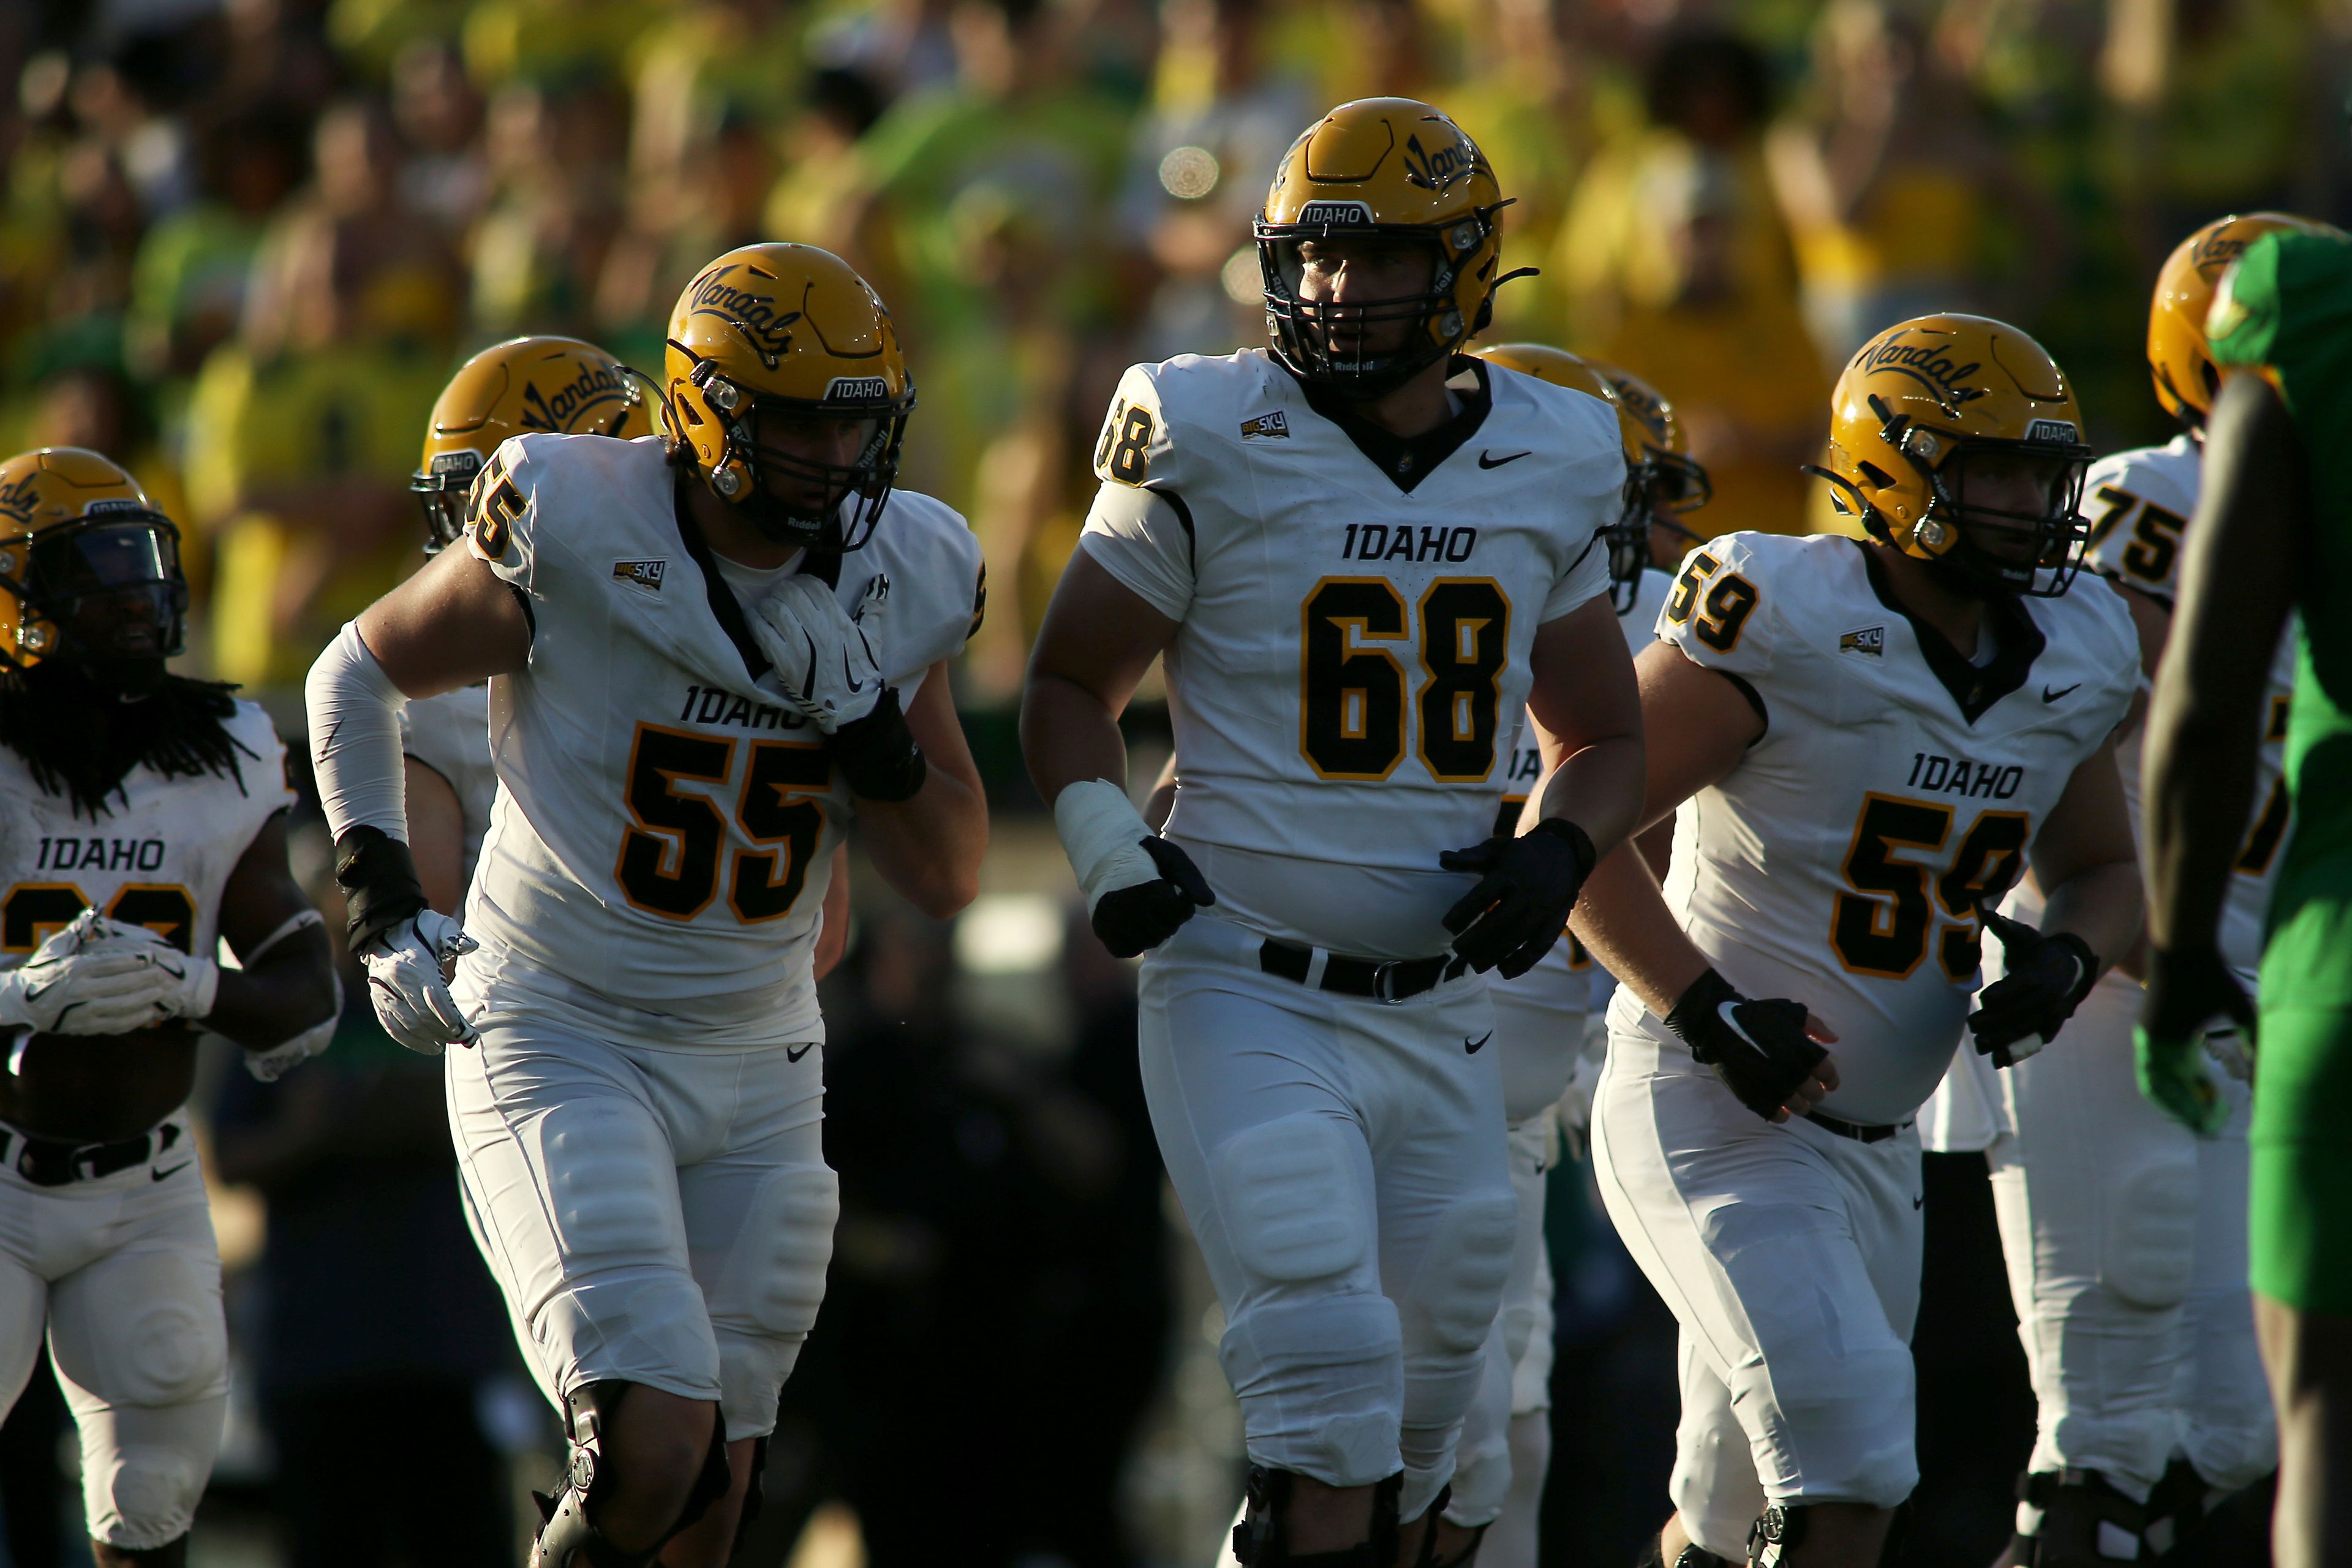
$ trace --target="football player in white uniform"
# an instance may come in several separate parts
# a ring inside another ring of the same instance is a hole
[[[1986,1149],[2017,1314],[2039,1405],[2037,1441],[2021,1486],[2020,1524],[2007,1562],[2050,1566],[2130,1557],[2175,1546],[2210,1505],[2276,1467],[2275,1420],[2255,1341],[2247,1275],[2247,1060],[2234,1037],[2223,1037],[2207,1076],[2224,1114],[2215,1136],[2200,1140],[2139,1094],[2131,1037],[2144,1001],[2135,953],[2099,982],[2053,1048],[2001,1075],[1966,1053],[1956,1061],[1931,1118],[1942,1147]],[[2221,276],[2252,240],[2275,229],[2319,227],[2284,215],[2259,214],[2209,224],[2177,247],[2159,276],[2149,318],[2148,357],[2158,399],[2185,427],[2169,444],[2113,454],[2092,467],[2085,486],[2090,565],[2118,586],[2137,625],[2143,668],[2152,674],[2166,642],[2185,527],[2200,490],[2203,424],[2218,378],[2205,343],[2204,319]],[[2239,858],[2223,925],[2223,953],[2252,994],[2276,856],[2287,826],[2282,754],[2294,668],[2291,629],[2273,662],[2256,814]],[[2135,843],[2138,838],[2139,732],[2137,710],[2117,752]],[[2031,886],[2012,893],[2003,910],[2028,922],[2039,918]]]
[[[464,498],[473,479],[506,439],[533,431],[601,435],[626,440],[654,430],[636,373],[593,344],[572,338],[541,335],[506,340],[470,357],[446,385],[432,410],[419,468],[410,479],[425,515],[428,558],[462,539]],[[400,713],[409,845],[422,890],[435,911],[457,915],[488,828],[498,781],[488,738],[488,683],[483,682],[406,703]],[[839,958],[847,931],[847,856],[845,844],[836,848],[824,897],[824,922],[816,948],[815,973],[821,979]]]
[[[1024,746],[1104,940],[1116,953],[1149,951],[1141,977],[1143,1072],[1160,1146],[1224,1307],[1223,1364],[1242,1403],[1252,1475],[1235,1554],[1253,1568],[1462,1563],[1475,1532],[1424,1520],[1448,1483],[1516,1231],[1485,971],[1522,973],[1556,942],[1592,857],[1623,837],[1639,795],[1640,734],[1629,661],[1608,600],[1608,545],[1626,477],[1614,414],[1601,401],[1457,356],[1490,313],[1504,200],[1478,149],[1438,110],[1407,100],[1368,100],[1335,109],[1286,153],[1256,227],[1273,349],[1133,367],[1121,383],[1096,456],[1102,487],[1039,635],[1024,709]],[[1117,717],[1151,661],[1164,653],[1176,737],[1176,800],[1163,837],[1129,804]],[[1492,835],[1519,710],[1530,704],[1559,740],[1526,833]]]
[[[265,713],[220,687],[167,674],[164,660],[179,651],[188,590],[177,559],[177,533],[121,468],[93,451],[56,447],[0,463],[0,1405],[12,1405],[35,1371],[45,1334],[80,1434],[87,1528],[100,1568],[185,1563],[186,1533],[221,1440],[226,1406],[227,1349],[217,1253],[187,1113],[200,1028],[239,1043],[255,1075],[272,1079],[330,1040],[341,1005],[321,921],[288,870],[284,814],[293,800],[283,748]],[[224,938],[239,963],[215,962]]]
[[[528,336],[500,342],[468,358],[440,394],[430,415],[419,466],[409,481],[424,512],[428,558],[462,541],[465,500],[472,481],[507,438],[532,431],[600,435],[625,440],[652,432],[652,424],[635,374],[593,343],[561,336]],[[488,737],[488,684],[482,682],[407,703],[400,712],[408,840],[423,892],[436,911],[457,915],[488,829],[497,782]]]
[[[971,898],[987,829],[979,784],[952,710],[945,669],[975,620],[980,552],[956,513],[891,485],[912,391],[889,316],[866,282],[835,256],[807,247],[767,243],[727,252],[692,279],[671,316],[663,393],[671,440],[529,434],[503,444],[469,489],[465,549],[446,551],[346,629],[310,673],[310,722],[352,926],[387,1029],[420,1050],[449,1044],[450,1114],[471,1221],[545,1382],[565,1399],[573,1460],[533,1552],[534,1568],[723,1563],[777,1398],[820,1302],[838,1198],[819,1143],[823,1037],[811,963],[826,869],[854,814],[883,876],[923,910],[944,918]],[[427,908],[406,852],[395,706],[488,677],[499,792],[460,930]]]
[[[1555,945],[1526,973],[1491,984],[1513,1182],[1519,1205],[1517,1236],[1479,1396],[1465,1419],[1448,1520],[1486,1530],[1477,1561],[1486,1568],[1534,1568],[1538,1551],[1537,1517],[1549,1461],[1553,1284],[1544,1241],[1546,1173],[1563,1137],[1580,1151],[1589,1122],[1590,1093],[1601,1068],[1598,1036],[1585,1026],[1589,1008],[1604,1006],[1614,984],[1572,937]],[[1540,343],[1516,343],[1476,350],[1481,360],[1604,400],[1616,411],[1629,472],[1622,510],[1609,533],[1612,603],[1631,653],[1648,646],[1673,580],[1653,562],[1675,563],[1696,537],[1677,518],[1709,498],[1706,473],[1685,455],[1679,428],[1663,397],[1628,374]],[[1496,832],[1515,832],[1520,809],[1542,779],[1542,754],[1531,727],[1522,721]]]
[[[2089,455],[2066,378],[2030,337],[1979,317],[1936,316],[1901,323],[1859,350],[1835,389],[1827,479],[1874,542],[1733,533],[1690,553],[1640,666],[1650,758],[1644,821],[1675,812],[1676,832],[1664,896],[1639,857],[1620,852],[1595,871],[1573,929],[1620,982],[1594,1117],[1594,1152],[1603,1198],[1622,1237],[1680,1321],[1683,1408],[1661,1560],[1684,1565],[1723,1560],[1864,1568],[1881,1561],[1894,1511],[1916,1485],[1910,1336],[1921,1276],[1918,1142],[1911,1123],[1966,1031],[2003,1063],[2039,1047],[2138,932],[2138,881],[2111,750],[2138,676],[2129,615],[2103,580],[2076,578],[2085,527],[2075,510]],[[2031,861],[2049,900],[2040,932],[1986,911]],[[2008,947],[2010,973],[1970,1004],[1986,924]]]

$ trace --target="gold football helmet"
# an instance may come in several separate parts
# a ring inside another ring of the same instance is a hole
[[[420,464],[410,483],[425,511],[430,554],[454,543],[462,533],[466,493],[474,477],[505,439],[529,432],[591,434],[627,439],[653,430],[637,374],[596,346],[574,338],[541,335],[514,338],[483,350],[462,364],[437,399],[430,416]]]
[[[2333,226],[2282,212],[2262,212],[2224,217],[2201,227],[2176,247],[2160,270],[2151,304],[2147,353],[2157,399],[2168,414],[2190,430],[2201,430],[2219,384],[2219,374],[2210,354],[2205,327],[2213,295],[2223,274],[2254,241],[2270,233],[2287,231],[2337,235]]]
[[[663,392],[673,442],[718,497],[736,507],[766,535],[781,542],[836,551],[856,550],[868,539],[895,481],[906,421],[916,397],[891,317],[874,289],[848,264],[824,249],[798,244],[761,243],[731,250],[705,266],[681,294],[669,319]],[[822,438],[779,447],[776,438],[792,429],[822,431]],[[848,460],[830,461],[810,451],[828,447]]]
[[[1683,514],[1703,508],[1712,498],[1711,479],[1704,467],[1688,455],[1688,436],[1668,401],[1651,384],[1615,365],[1595,363],[1593,368],[1608,382],[1617,397],[1622,420],[1639,427],[1639,458],[1629,443],[1628,460],[1645,501],[1649,527],[1665,531],[1663,540],[1654,535],[1657,565],[1668,566],[1689,547],[1703,542],[1706,537],[1676,520]]]
[[[1451,119],[1429,104],[1407,98],[1359,100],[1338,107],[1297,139],[1280,163],[1254,230],[1260,258],[1267,323],[1274,353],[1296,374],[1352,399],[1376,398],[1456,350],[1491,321],[1493,291],[1501,282],[1533,270],[1498,276],[1501,208],[1508,205],[1484,154]],[[1428,281],[1419,293],[1347,305],[1307,298],[1306,282],[1318,247],[1349,241],[1425,251],[1431,267]],[[1388,323],[1403,323],[1401,347],[1375,347]]]
[[[22,671],[50,658],[70,659],[122,672],[145,668],[160,675],[163,660],[182,651],[189,590],[178,557],[178,530],[153,505],[131,473],[94,450],[55,447],[25,453],[0,463],[0,667]]]
[[[1937,565],[1952,586],[1974,595],[2015,594],[2053,597],[2064,594],[2080,565],[2089,530],[2077,510],[2092,449],[2084,444],[2077,402],[2064,373],[2040,344],[2018,329],[1981,317],[1944,313],[1906,321],[1878,334],[1853,355],[1833,390],[1828,463],[1805,470],[1830,482],[1839,512],[1858,516],[1871,537]],[[2030,480],[2040,500],[2031,510],[2000,503],[2021,493],[2021,478]]]
[[[1615,410],[1628,473],[1622,515],[1603,534],[1610,552],[1612,602],[1621,616],[1633,608],[1642,574],[1663,552],[1669,561],[1701,537],[1675,519],[1680,513],[1703,506],[1712,494],[1706,470],[1686,456],[1687,441],[1665,400],[1649,384],[1625,372],[1542,343],[1524,342],[1476,349],[1475,357],[1601,398]],[[1667,530],[1665,539],[1655,539],[1653,530]]]

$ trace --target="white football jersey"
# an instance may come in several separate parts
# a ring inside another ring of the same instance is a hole
[[[125,923],[149,927],[182,951],[210,957],[217,951],[219,900],[232,872],[269,817],[295,804],[286,751],[266,713],[255,703],[240,700],[226,727],[235,745],[236,767],[233,774],[163,777],[142,763],[130,772],[106,814],[95,819],[77,814],[68,796],[44,793],[17,752],[0,747],[0,969],[20,964],[40,942],[89,907]]]
[[[2085,481],[2086,510],[2094,521],[2088,561],[2096,571],[2170,607],[2178,594],[2182,534],[2201,489],[2201,447],[2184,434],[2163,447],[2114,453],[2093,467]],[[2284,744],[2294,679],[2295,625],[2290,621],[2275,651],[2265,703],[2253,811],[2223,906],[2220,935],[2223,957],[2251,983],[2258,970],[2272,887],[2289,822],[2289,801],[2284,779]],[[2139,842],[2142,737],[2136,734],[2117,752],[2136,842]]]
[[[1342,425],[1262,349],[1219,358],[1186,356],[1126,373],[1095,456],[1101,484],[1081,542],[1093,560],[1180,627],[1164,658],[1176,747],[1177,795],[1166,832],[1199,861],[1226,918],[1268,934],[1376,959],[1423,956],[1448,947],[1441,918],[1474,879],[1438,868],[1438,855],[1488,837],[1511,766],[1511,741],[1530,685],[1528,656],[1537,627],[1607,592],[1607,561],[1596,533],[1616,516],[1625,471],[1613,411],[1595,398],[1471,361],[1454,384],[1464,407],[1442,431],[1409,443]]]
[[[1999,600],[1987,617],[1990,659],[1971,663],[1901,609],[1867,548],[1838,535],[1800,538],[1741,532],[1716,540],[1687,556],[1657,627],[1690,658],[1736,679],[1766,719],[1765,732],[1731,773],[1679,808],[1665,900],[1695,943],[1731,984],[1748,995],[1801,1000],[1834,1031],[1841,1084],[1823,1109],[1852,1121],[1886,1125],[1909,1120],[1951,1061],[1979,977],[1979,900],[2003,892],[2023,870],[2028,847],[2075,771],[2123,721],[2137,679],[2137,637],[2118,594],[2086,573],[2063,598]],[[1629,989],[1612,1003],[1612,1023],[1675,1040]]]
[[[1513,998],[1527,1006],[1575,1015],[1605,1007],[1617,984],[1570,933],[1565,933],[1535,967],[1515,980],[1490,975],[1490,984],[1498,997]],[[1512,765],[1496,826],[1497,832],[1515,832],[1520,808],[1544,773],[1540,751],[1534,738],[1532,716],[1523,711],[1523,721],[1514,744]],[[1636,655],[1656,639],[1655,625],[1674,580],[1669,574],[1649,568],[1637,582],[1633,602],[1618,618],[1631,652]]]
[[[467,546],[528,596],[533,633],[527,668],[490,682],[488,731],[499,785],[464,923],[483,946],[459,964],[459,996],[472,1014],[521,1005],[551,1010],[603,1037],[730,1046],[822,1038],[811,962],[832,856],[853,809],[815,731],[782,701],[772,671],[756,679],[714,609],[713,589],[685,544],[676,518],[675,477],[658,439],[531,434],[504,443],[473,489]],[[976,622],[980,547],[957,513],[931,498],[896,490],[868,544],[839,558],[837,594],[846,609],[873,595],[865,624],[886,676],[908,704],[931,665],[958,652]]]
[[[459,805],[463,829],[462,878],[470,882],[488,825],[498,783],[488,733],[488,686],[481,684],[405,703],[400,715],[403,752],[430,769],[449,784]]]

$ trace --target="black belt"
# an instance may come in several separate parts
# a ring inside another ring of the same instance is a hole
[[[1262,943],[1259,954],[1262,971],[1299,984],[1307,984],[1318,955],[1323,961],[1321,976],[1315,983],[1319,989],[1372,998],[1385,1004],[1395,1005],[1455,978],[1467,970],[1467,961],[1450,953],[1409,960],[1380,961],[1353,957],[1268,939]]]
[[[168,1121],[147,1133],[113,1142],[79,1144],[40,1138],[0,1125],[0,1161],[9,1162],[23,1178],[37,1186],[55,1187],[101,1177],[147,1163],[173,1146],[182,1135],[182,1127]]]
[[[1835,1134],[1868,1144],[1880,1142],[1891,1138],[1913,1124],[1909,1121],[1895,1124],[1871,1124],[1850,1121],[1816,1110],[1806,1114],[1807,1120]]]

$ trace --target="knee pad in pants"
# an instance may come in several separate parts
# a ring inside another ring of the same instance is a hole
[[[1428,1238],[1421,1268],[1399,1308],[1402,1322],[1404,1396],[1400,1439],[1405,1479],[1400,1517],[1415,1519],[1452,1474],[1452,1452],[1465,1415],[1489,1375],[1500,1381],[1498,1428],[1508,1420],[1508,1365],[1499,1358],[1490,1372],[1486,1349],[1495,1332],[1516,1229],[1517,1204],[1506,1188],[1465,1194],[1441,1218]]]
[[[1383,1295],[1336,1290],[1286,1297],[1245,1307],[1228,1325],[1221,1344],[1221,1361],[1243,1409],[1248,1456],[1258,1465],[1302,1473],[1328,1486],[1372,1485],[1400,1469],[1399,1430],[1402,1409],[1402,1341],[1395,1308]]]
[[[167,1406],[110,1406],[93,1411],[76,1410],[83,1463],[83,1491],[88,1532],[92,1539],[132,1552],[165,1546],[188,1532],[223,1438],[227,1401],[225,1392]]]
[[[1512,1487],[1515,1462],[1512,1449],[1511,1377],[1502,1326],[1498,1320],[1482,1350],[1482,1374],[1477,1393],[1463,1422],[1457,1440],[1450,1500],[1444,1516],[1453,1522],[1469,1528],[1488,1524],[1497,1517]]]
[[[751,1204],[720,1288],[710,1293],[711,1325],[719,1352],[720,1402],[730,1440],[765,1434],[773,1427],[778,1395],[816,1318],[823,1298],[839,1207],[837,1176],[821,1165],[781,1169],[768,1179]]]

